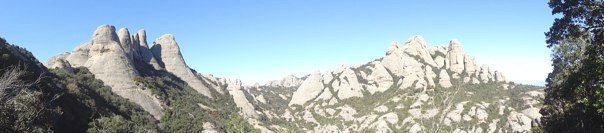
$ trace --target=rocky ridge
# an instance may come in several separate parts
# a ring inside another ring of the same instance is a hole
[[[294,124],[289,126],[304,132],[361,132],[365,131],[384,132],[529,132],[531,127],[539,122],[540,115],[538,111],[543,94],[539,87],[517,85],[507,81],[502,73],[491,69],[485,65],[478,65],[474,59],[464,52],[463,47],[459,41],[455,39],[451,40],[447,46],[429,46],[421,36],[413,36],[402,45],[397,41],[393,41],[386,52],[385,57],[360,65],[350,66],[343,65],[335,70],[323,73],[317,72],[310,74],[293,92],[283,91],[277,91],[284,97],[277,97],[268,92],[262,90],[276,85],[269,84],[247,88],[254,94],[255,101],[261,116],[278,121],[284,120]],[[288,102],[278,104],[285,107],[272,107],[263,102],[274,99],[288,100]],[[269,124],[279,122],[267,122],[267,127],[272,127],[276,130],[285,124],[278,126]],[[286,88],[270,88],[276,90],[282,90]]]
[[[135,83],[134,78],[143,74],[137,70],[135,64],[140,63],[151,65],[156,69],[161,69],[173,73],[188,83],[196,90],[208,97],[212,97],[207,87],[201,84],[196,74],[192,72],[185,63],[180,52],[178,45],[175,41],[173,35],[164,35],[157,40],[153,47],[149,48],[146,43],[146,32],[142,28],[136,35],[130,35],[128,28],[121,28],[116,34],[115,26],[103,25],[97,28],[92,37],[92,40],[84,43],[78,46],[71,52],[65,52],[51,58],[44,64],[50,68],[86,67],[99,79],[112,88],[115,93],[136,103],[152,114],[158,119],[163,115],[162,102],[142,86]]]
[[[140,30],[134,35],[130,35],[128,29],[122,28],[116,34],[114,26],[104,25],[97,28],[91,40],[80,45],[71,52],[62,53],[49,59],[45,64],[49,68],[87,67],[99,79],[103,81],[117,94],[139,105],[159,119],[163,114],[164,103],[142,85],[136,83],[134,79],[139,76],[146,75],[146,71],[140,68],[141,64],[156,70],[168,71],[188,84],[191,88],[209,98],[228,96],[232,98],[241,115],[250,123],[263,132],[282,132],[287,130],[309,132],[359,132],[363,131],[392,132],[402,131],[411,132],[431,132],[435,131],[466,132],[521,132],[528,131],[534,123],[538,123],[540,115],[538,111],[543,94],[542,90],[508,82],[501,72],[492,70],[487,66],[477,64],[475,60],[463,51],[463,47],[458,40],[451,40],[447,46],[429,46],[421,36],[413,36],[402,44],[394,40],[386,51],[385,57],[361,65],[349,66],[343,65],[338,69],[328,72],[316,72],[304,77],[287,76],[281,80],[271,81],[263,85],[243,86],[239,80],[214,77],[209,74],[200,74],[187,66],[180,52],[180,48],[173,35],[165,34],[154,41],[152,47],[148,48],[145,30]],[[216,110],[198,102],[201,109],[215,111]],[[203,123],[204,127],[212,127],[218,123]],[[210,128],[206,131],[215,131],[218,129]]]

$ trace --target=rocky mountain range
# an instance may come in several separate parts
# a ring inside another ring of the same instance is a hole
[[[288,76],[280,80],[271,81],[263,85],[243,86],[240,80],[215,77],[210,74],[201,74],[187,66],[174,35],[166,34],[159,37],[148,47],[146,31],[142,29],[132,36],[127,28],[116,30],[115,26],[103,25],[97,28],[89,42],[82,43],[70,52],[61,53],[47,60],[44,64],[47,68],[71,71],[75,68],[87,68],[95,77],[111,88],[112,92],[140,106],[158,120],[168,119],[166,114],[172,114],[175,103],[171,101],[165,86],[151,84],[144,79],[157,79],[174,76],[184,84],[182,88],[189,88],[202,95],[194,95],[202,101],[190,103],[207,113],[227,112],[237,108],[237,113],[255,128],[262,132],[283,132],[287,131],[300,132],[528,132],[540,119],[539,111],[544,94],[541,87],[522,85],[507,81],[503,73],[479,64],[465,52],[461,43],[454,39],[444,46],[431,46],[420,36],[413,36],[403,43],[393,40],[384,57],[362,64],[350,66],[344,65],[335,70],[324,72],[315,72],[303,77]],[[220,121],[206,120],[201,126],[204,132],[221,132]],[[156,88],[165,93],[158,93]]]

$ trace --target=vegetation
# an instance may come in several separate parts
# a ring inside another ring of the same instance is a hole
[[[601,0],[550,0],[549,7],[552,8],[552,14],[561,16],[560,18],[556,18],[550,30],[546,33],[547,39],[548,47],[552,49],[552,60],[554,69],[547,78],[546,95],[544,102],[545,106],[541,112],[544,116],[542,119],[543,131],[548,132],[604,132],[604,2]]]
[[[247,121],[238,115],[232,97],[218,94],[215,90],[225,88],[212,88],[213,94],[218,97],[211,99],[198,93],[184,82],[170,73],[163,71],[154,70],[151,66],[142,64],[135,64],[142,76],[133,79],[156,95],[165,105],[165,115],[159,122],[139,106],[113,93],[110,87],[106,86],[84,67],[77,68],[48,70],[43,66],[25,49],[8,44],[0,37],[0,102],[0,132],[202,132],[205,121],[214,124],[215,130],[231,132],[258,132]],[[213,109],[211,110],[200,108],[200,103]]]
[[[139,106],[113,93],[109,87],[104,86],[103,82],[97,79],[84,67],[73,69],[73,72],[69,72],[63,69],[56,69],[51,71],[55,76],[53,81],[57,86],[56,90],[61,90],[60,96],[57,100],[57,106],[61,107],[63,114],[56,123],[58,125],[54,131],[79,132],[87,131],[92,132],[109,132],[132,131],[158,132],[157,122],[150,114],[146,112]]]

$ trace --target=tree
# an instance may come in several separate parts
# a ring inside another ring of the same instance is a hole
[[[547,38],[547,47],[552,49],[552,61],[553,71],[548,75],[546,89],[545,105],[541,112],[544,116],[542,120],[543,129],[547,132],[600,132],[604,131],[604,2],[601,0],[550,0],[549,5],[552,10],[553,15],[561,14],[561,18],[556,18],[550,30],[545,34]]]

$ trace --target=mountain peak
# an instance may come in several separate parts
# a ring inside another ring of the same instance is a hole
[[[119,42],[118,36],[117,35],[115,31],[116,30],[114,26],[108,25],[100,25],[95,31],[92,37],[93,42],[99,42],[97,43],[112,41]]]

